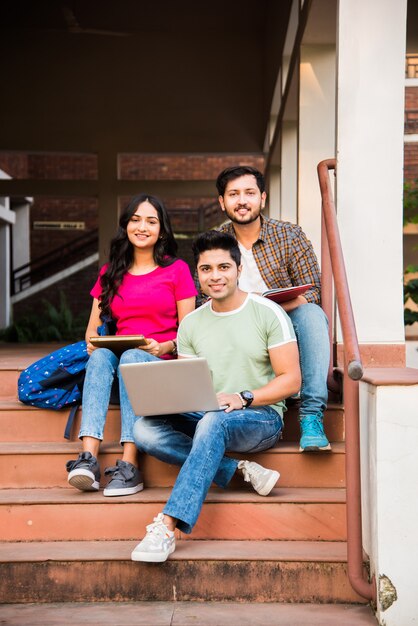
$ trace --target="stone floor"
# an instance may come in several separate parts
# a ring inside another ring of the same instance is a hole
[[[336,626],[376,626],[377,622],[369,606],[345,605],[279,604],[211,603],[180,602],[176,603],[160,602],[144,602],[142,603],[84,603],[0,605],[0,625],[16,626],[68,626],[72,625],[117,626],[199,626]]]

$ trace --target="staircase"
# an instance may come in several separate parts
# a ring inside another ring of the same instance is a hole
[[[341,604],[366,604],[352,589],[346,576],[346,518],[344,464],[344,416],[341,404],[330,404],[325,415],[325,428],[334,448],[331,454],[303,455],[298,452],[298,430],[295,407],[287,411],[284,440],[273,449],[246,457],[281,472],[280,482],[269,497],[260,497],[238,478],[229,490],[211,489],[192,535],[186,536],[179,532],[176,552],[162,565],[135,563],[130,560],[131,550],[143,536],[145,527],[163,507],[177,474],[177,469],[146,456],[141,459],[146,489],[132,497],[104,498],[102,493],[81,493],[68,486],[64,462],[75,457],[82,448],[77,436],[80,418],[78,413],[71,442],[62,439],[68,411],[54,412],[21,405],[16,399],[16,385],[19,371],[58,346],[0,346],[0,531],[0,603],[39,603],[111,601],[186,601]],[[109,412],[100,459],[102,470],[120,458],[119,433],[119,407],[111,406]],[[353,617],[352,624],[376,624],[371,612],[366,606],[367,621]]]

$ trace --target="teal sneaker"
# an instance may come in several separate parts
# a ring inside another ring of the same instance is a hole
[[[331,446],[324,432],[323,425],[323,418],[319,415],[308,415],[300,419],[301,437],[299,451],[304,452],[318,453],[319,452],[331,450]]]

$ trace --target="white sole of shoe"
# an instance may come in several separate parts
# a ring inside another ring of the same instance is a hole
[[[99,491],[99,482],[95,478],[94,474],[88,470],[82,469],[75,469],[70,472],[68,476],[68,481],[70,485],[82,491]]]
[[[103,495],[108,497],[132,495],[139,492],[144,489],[143,483],[141,483],[135,487],[125,488],[104,488]]]
[[[268,480],[265,484],[262,489],[261,489],[256,492],[263,496],[267,496],[275,486],[278,481],[280,477],[280,473],[277,471],[273,470]]]
[[[323,447],[311,446],[306,446],[305,448],[299,447],[299,451],[301,452],[316,453],[324,452],[328,452],[332,450],[330,444],[327,444],[329,445]]]
[[[168,558],[175,550],[175,545],[172,545],[167,553],[156,553],[133,551],[131,554],[131,560],[138,562],[151,562],[156,563],[165,562]]]

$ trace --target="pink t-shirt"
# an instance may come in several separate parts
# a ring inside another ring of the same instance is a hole
[[[182,260],[178,259],[167,267],[158,267],[150,273],[138,276],[126,273],[117,294],[111,304],[112,317],[116,321],[117,335],[141,334],[146,337],[154,339],[161,343],[176,338],[178,325],[177,306],[177,301],[196,296],[197,292],[188,265]],[[101,268],[99,276],[90,294],[98,300],[102,291],[99,277],[106,271],[107,265]]]

